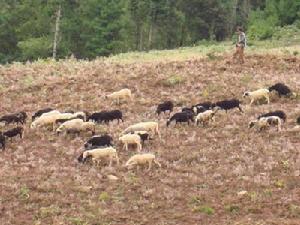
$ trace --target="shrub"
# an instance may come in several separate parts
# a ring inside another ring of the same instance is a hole
[[[18,44],[18,46],[21,50],[21,60],[35,60],[39,58],[46,58],[50,56],[51,54],[51,48],[52,46],[51,41],[49,38],[45,37],[41,37],[37,38],[30,38],[24,41],[20,41]]]
[[[162,84],[165,86],[170,87],[177,85],[184,82],[185,79],[182,76],[178,75],[173,75],[168,78],[164,80],[163,80]]]

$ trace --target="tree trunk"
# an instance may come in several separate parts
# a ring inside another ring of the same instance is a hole
[[[148,50],[151,50],[152,46],[152,42],[153,30],[153,23],[152,19],[151,19],[149,31],[148,44]]]
[[[139,51],[143,51],[143,30],[141,26],[140,30],[139,39]]]
[[[238,4],[238,0],[233,0],[232,10],[232,14],[231,25],[230,23],[231,27],[230,29],[232,33],[234,30],[235,32],[235,28],[237,23],[237,12]]]
[[[53,59],[56,59],[57,51],[58,42],[59,28],[60,23],[61,11],[61,6],[60,4],[56,13],[56,18],[55,31],[54,35],[53,50]]]

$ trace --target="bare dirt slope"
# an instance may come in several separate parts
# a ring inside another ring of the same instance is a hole
[[[215,123],[205,128],[185,125],[166,129],[166,118],[159,119],[162,136],[162,143],[157,139],[145,145],[144,151],[154,152],[162,165],[161,169],[155,168],[150,172],[142,171],[128,171],[121,166],[110,169],[108,167],[96,168],[90,165],[78,164],[76,159],[79,154],[88,135],[77,138],[67,137],[58,137],[50,131],[31,131],[27,122],[24,140],[17,139],[7,145],[7,151],[0,153],[0,225],[66,224],[113,225],[150,224],[154,225],[219,224],[300,224],[300,133],[286,131],[295,125],[296,117],[300,115],[300,98],[290,100],[273,96],[270,105],[263,104],[249,107],[244,99],[243,107],[246,113],[242,114],[236,109],[229,113],[222,112],[217,115]],[[71,60],[60,62],[42,62],[24,65],[17,64],[0,68],[1,83],[0,88],[0,104],[1,114],[23,110],[31,114],[42,107],[54,107],[60,110],[72,109],[79,110],[98,111],[106,109],[119,108],[124,112],[125,123],[119,125],[114,123],[109,126],[99,125],[97,133],[108,132],[113,135],[118,148],[122,166],[134,151],[122,151],[117,140],[122,130],[135,122],[157,120],[154,112],[157,104],[164,100],[171,99],[180,107],[208,100],[212,101],[235,97],[240,98],[244,91],[268,86],[280,80],[299,92],[300,84],[300,59],[281,56],[263,55],[251,55],[243,66],[228,63],[224,56],[216,60],[202,59],[150,63],[114,64],[100,60],[89,62],[78,62]],[[283,131],[278,133],[274,129],[260,133],[246,129],[248,122],[259,114],[280,108],[286,111],[288,118]],[[126,87],[133,89],[134,101],[119,107],[103,98],[105,94]],[[108,173],[116,176],[120,179],[114,182],[107,179]]]

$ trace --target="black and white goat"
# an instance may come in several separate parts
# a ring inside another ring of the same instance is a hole
[[[281,110],[278,110],[270,112],[260,115],[257,119],[260,119],[264,117],[276,116],[283,120],[284,121],[286,121],[287,117],[285,113],[286,112],[284,112]]]
[[[84,145],[85,149],[89,148],[93,146],[98,146],[96,147],[103,146],[110,146],[114,145],[112,143],[113,139],[110,135],[104,134],[106,135],[98,136],[94,136],[87,141]]]

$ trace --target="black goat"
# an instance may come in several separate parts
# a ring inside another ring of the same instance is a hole
[[[275,110],[277,111],[269,112],[261,115],[256,119],[259,119],[263,117],[276,116],[280,118],[284,121],[286,121],[287,116],[286,116],[285,112],[284,112],[281,110]]]
[[[100,123],[104,122],[104,123],[108,124],[109,122],[117,119],[119,124],[120,119],[123,123],[123,116],[121,111],[119,110],[113,110],[109,111],[103,111],[94,113],[89,116],[88,119],[89,120],[96,121],[94,122]]]
[[[211,109],[213,104],[212,102],[208,101],[207,102],[199,103],[193,106],[192,105],[192,109],[194,107],[202,107],[206,109],[207,110]]]
[[[161,112],[162,112],[166,113],[164,112],[169,111],[170,114],[173,111],[174,105],[172,101],[166,101],[162,103],[157,106],[156,112],[158,115],[159,116]]]
[[[16,113],[17,117],[19,117],[21,125],[22,123],[23,125],[26,121],[28,116],[27,116],[26,112],[22,111],[18,113]]]
[[[123,117],[123,115],[121,111],[119,110],[112,110],[105,113],[105,115],[106,119],[105,122],[109,123],[109,122],[114,120],[118,120],[118,124],[120,120],[123,122],[124,122]]]
[[[242,107],[241,109],[240,104],[241,102],[237,99],[229,99],[231,100],[226,100],[215,102],[217,103],[212,104],[212,108],[218,107],[222,110],[226,110],[224,111],[228,112],[226,111],[232,109],[237,108],[242,112],[243,112]]]
[[[3,151],[5,150],[5,142],[6,140],[5,136],[1,133],[0,134],[0,144]]]
[[[43,113],[47,113],[54,110],[55,109],[50,108],[47,108],[39,110],[37,112],[36,111],[32,117],[32,121],[33,121],[38,117],[40,117]]]
[[[106,134],[106,135],[99,136],[95,136],[91,138],[84,144],[84,148],[86,149],[93,146],[110,146],[114,145],[112,143],[113,140],[112,137]]]
[[[23,133],[24,131],[23,127],[17,127],[12,129],[11,129],[7,131],[3,132],[3,136],[7,137],[8,138],[12,138],[18,135],[19,135],[21,139],[23,137]]]
[[[174,119],[177,125],[177,123],[180,123],[187,122],[189,126],[191,120],[192,123],[194,120],[194,115],[193,113],[185,112],[178,112],[180,113],[175,113],[167,122],[167,128]]]
[[[4,122],[5,124],[5,125],[13,123],[17,123],[17,124],[19,123],[24,124],[26,120],[27,116],[27,114],[26,113],[22,111],[22,112],[15,113],[2,116],[0,119],[0,122]]]
[[[275,91],[278,93],[279,97],[284,96],[290,96],[292,95],[292,91],[291,90],[289,87],[282,83],[276,83],[276,84],[270,87],[269,86],[269,90],[270,92]]]
[[[88,117],[87,121],[91,121],[89,120],[96,122],[96,123],[100,123],[104,121],[105,115],[105,113],[108,111],[100,111],[102,112],[97,112],[93,113]]]

